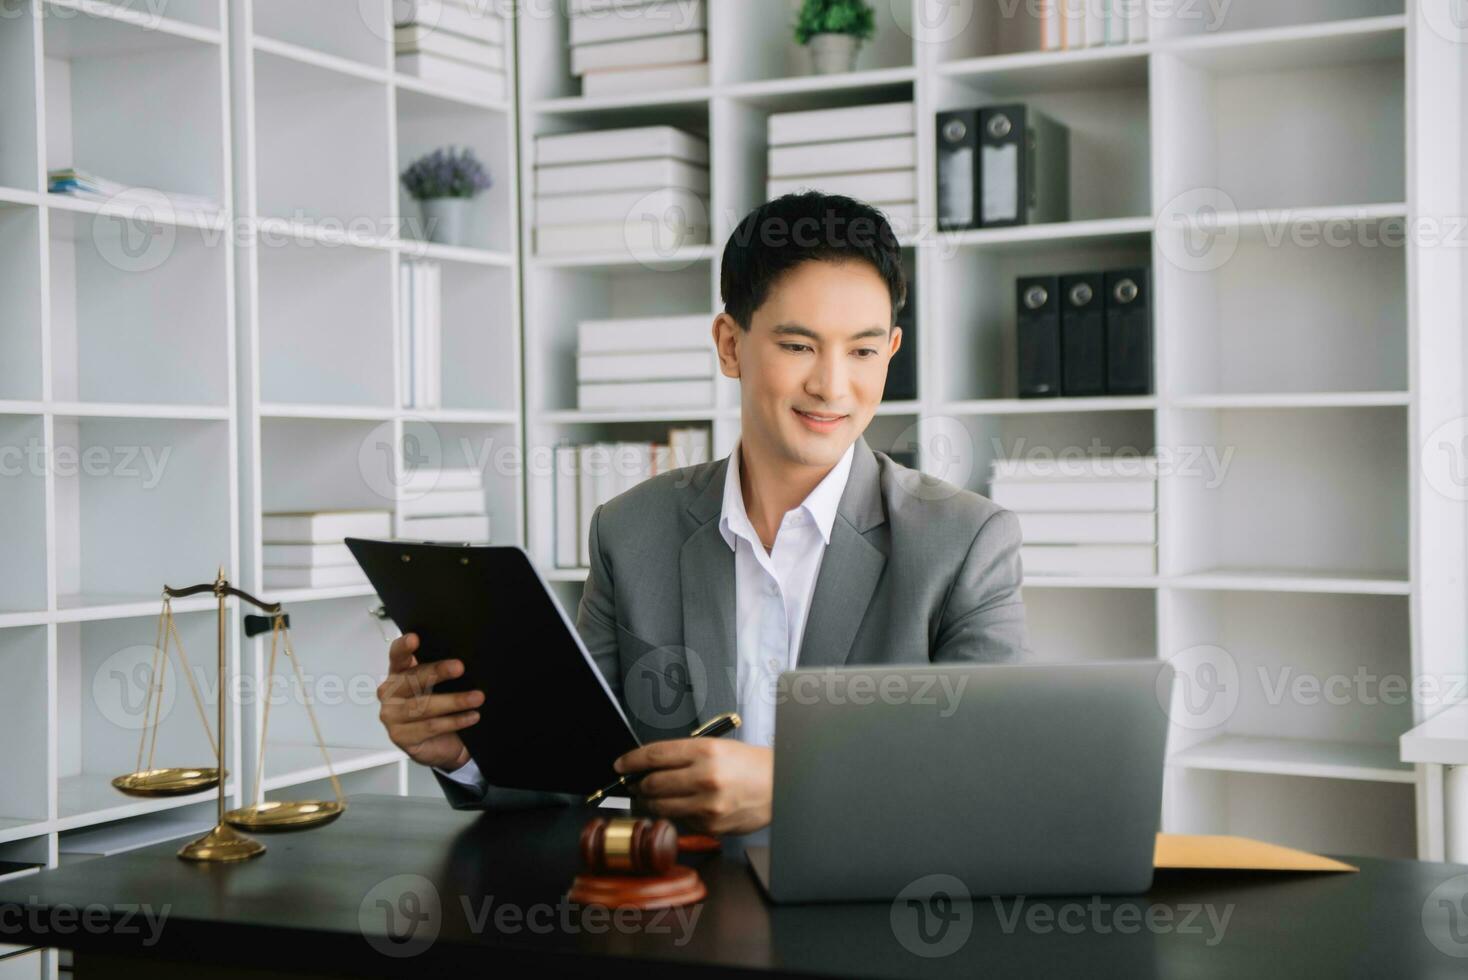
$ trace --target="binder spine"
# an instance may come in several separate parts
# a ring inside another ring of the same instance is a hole
[[[979,227],[978,209],[980,184],[979,165],[978,109],[939,112],[937,119],[937,145],[936,149],[937,173],[938,226],[942,230],[958,230]]]
[[[1106,328],[1103,275],[1099,274],[1064,275],[1060,280],[1063,392],[1068,398],[1106,395]]]
[[[1018,225],[1026,222],[1026,186],[1026,108],[1023,104],[995,106],[982,109],[979,114],[980,144],[980,225],[987,228]]]
[[[1146,268],[1111,271],[1105,275],[1107,393],[1115,395],[1140,395],[1150,393],[1152,385],[1152,324],[1149,275]]]
[[[1017,279],[1016,322],[1018,373],[1018,395],[1022,398],[1058,397],[1062,390],[1062,362],[1059,284],[1056,276],[1043,276]]]

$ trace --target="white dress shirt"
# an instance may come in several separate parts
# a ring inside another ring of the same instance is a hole
[[[766,551],[749,518],[743,498],[739,464],[741,448],[737,442],[726,467],[719,531],[735,555],[737,707],[743,722],[737,736],[747,744],[772,748],[775,734],[775,685],[780,673],[795,666],[819,571],[854,458],[854,443],[798,507],[785,513],[771,549]],[[482,792],[486,783],[473,759],[460,768],[444,775]]]

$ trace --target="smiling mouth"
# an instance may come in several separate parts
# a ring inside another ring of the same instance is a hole
[[[807,418],[820,423],[830,423],[842,420],[848,416],[844,415],[825,415],[813,413],[795,409],[796,412]]]

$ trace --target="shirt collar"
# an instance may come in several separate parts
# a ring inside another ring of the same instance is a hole
[[[797,509],[804,511],[820,530],[824,543],[829,545],[836,515],[848,480],[854,456],[854,441],[837,463],[809,494]],[[739,462],[742,442],[742,438],[737,441],[728,459],[726,469],[719,529],[729,547],[736,549],[736,536],[743,536],[753,542],[759,540],[753,528],[743,501]]]

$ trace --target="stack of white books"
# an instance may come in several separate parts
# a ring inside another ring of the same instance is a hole
[[[367,584],[367,578],[343,542],[348,537],[382,539],[391,537],[391,512],[384,510],[343,510],[334,511],[265,513],[262,524],[264,588],[268,590],[294,588],[324,588]]]
[[[477,0],[394,0],[396,71],[467,92],[484,99],[504,100],[507,96],[505,53],[506,28],[494,5]]]
[[[771,114],[768,118],[767,196],[771,199],[805,189],[844,195],[872,204],[883,211],[899,236],[916,230],[917,177],[914,104],[910,101],[844,108]]]
[[[716,361],[712,338],[712,314],[705,315],[591,320],[579,322],[577,354],[578,408],[615,410],[713,407]]]
[[[398,502],[401,532],[400,537],[406,540],[454,543],[484,544],[490,542],[490,520],[487,514],[482,472],[473,468],[418,469],[405,483]]]
[[[588,543],[591,517],[597,507],[647,479],[672,470],[705,462],[710,459],[711,439],[709,429],[702,427],[671,427],[667,443],[612,442],[557,446],[555,453],[554,505],[555,510],[554,533],[555,566],[563,568],[585,567],[589,565]]]
[[[538,136],[535,140],[535,185],[534,220],[536,251],[542,255],[605,251],[668,253],[680,247],[705,244],[709,241],[708,196],[710,190],[707,139],[666,125]]]
[[[437,262],[404,261],[400,265],[399,303],[400,307],[399,360],[404,406],[417,408],[438,408],[441,403],[442,353],[442,283],[441,268]]]
[[[1147,576],[1156,574],[1156,537],[1157,462],[1154,457],[1133,456],[998,460],[992,464],[991,499],[1018,514],[1022,532],[1021,558],[1025,575],[1124,575]]]
[[[702,87],[709,85],[705,0],[569,0],[571,74],[581,78],[583,96],[603,96],[652,91]]]

